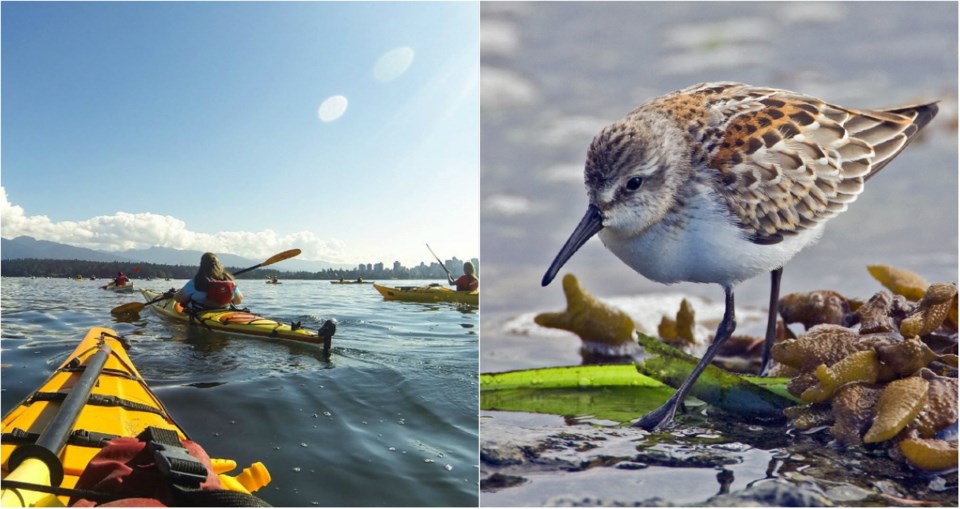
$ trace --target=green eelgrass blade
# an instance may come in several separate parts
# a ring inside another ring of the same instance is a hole
[[[662,385],[658,387],[599,386],[586,389],[564,388],[542,390],[538,389],[513,389],[486,391],[481,392],[481,409],[489,410],[536,413],[613,421],[623,424],[628,424],[639,416],[660,406],[673,394],[673,389]]]
[[[787,407],[796,405],[798,401],[787,393],[785,387],[787,379],[769,379],[743,376],[728,372],[711,365],[706,368],[691,389],[691,395],[711,405],[748,418],[771,418],[782,417],[782,410]],[[637,339],[650,357],[636,367],[639,371],[668,385],[676,388],[687,378],[699,359],[672,347],[654,338],[640,334]],[[772,389],[779,386],[778,390]]]
[[[650,356],[640,365],[596,365],[548,368],[481,375],[481,407],[486,410],[520,411],[573,416],[587,415],[625,423],[661,405],[674,391],[665,385],[677,387],[689,374],[699,360],[651,337],[640,335],[639,342]],[[750,418],[780,418],[783,408],[796,405],[799,400],[790,396],[785,387],[788,379],[741,376],[710,366],[704,372],[691,390],[691,395],[723,410]]]
[[[485,410],[513,411],[572,416],[588,416],[627,424],[641,414],[654,409],[666,401],[674,391],[660,382],[639,373],[633,365],[595,365],[547,368],[488,374],[481,374],[481,408]]]
[[[480,374],[481,391],[488,391],[512,389],[562,389],[595,387],[628,386],[662,387],[663,383],[638,373],[633,365],[622,364],[618,365],[596,365],[559,367]]]

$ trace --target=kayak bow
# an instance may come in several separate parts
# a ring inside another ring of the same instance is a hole
[[[90,461],[114,437],[136,437],[149,426],[174,431],[181,440],[189,438],[149,388],[128,356],[122,343],[114,331],[98,327],[90,330],[64,363],[35,391],[3,417],[0,450],[4,485],[9,481],[55,488],[74,488],[79,477]],[[230,460],[212,460],[225,488],[235,491],[255,491],[271,480],[263,464],[257,463],[235,478],[223,473],[236,467]],[[64,505],[69,501],[67,496],[56,496],[47,492],[4,486],[2,493],[2,507]]]
[[[403,287],[397,288],[378,285],[374,283],[374,287],[384,298],[384,300],[392,300],[427,303],[444,302],[451,302],[475,305],[479,305],[479,291],[466,292],[455,291],[445,287],[438,286],[416,287]]]

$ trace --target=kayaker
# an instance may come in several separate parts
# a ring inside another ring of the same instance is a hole
[[[116,287],[122,287],[126,286],[129,280],[122,271],[119,271],[113,282]]]
[[[479,286],[479,280],[475,274],[475,268],[471,262],[464,262],[463,269],[464,274],[454,281],[451,276],[447,275],[450,285],[456,285],[456,291],[476,291]]]
[[[199,269],[196,275],[183,286],[174,296],[175,300],[184,306],[191,305],[207,309],[226,308],[231,304],[238,305],[243,301],[243,294],[235,284],[233,276],[223,268],[215,253],[207,252],[202,255]]]

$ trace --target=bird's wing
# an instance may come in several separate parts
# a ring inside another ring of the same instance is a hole
[[[863,190],[864,182],[890,162],[938,112],[935,103],[884,110],[858,110],[840,107],[809,97],[781,90],[757,88],[736,84],[716,84],[716,91],[708,101],[710,116],[706,123],[716,125],[711,138],[703,139],[705,165],[719,172],[717,181],[730,209],[752,240],[758,243],[777,243],[785,236],[811,228],[842,212]]]

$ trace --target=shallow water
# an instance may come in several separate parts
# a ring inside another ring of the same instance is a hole
[[[478,498],[477,383],[478,313],[472,307],[385,302],[371,285],[332,285],[325,281],[285,281],[279,286],[248,280],[239,281],[246,297],[243,305],[255,312],[282,322],[301,321],[304,327],[316,329],[329,317],[338,320],[331,358],[325,359],[318,348],[200,330],[168,321],[145,309],[133,323],[115,322],[108,310],[123,303],[143,300],[138,294],[118,294],[98,289],[105,281],[2,278],[2,409],[5,414],[49,375],[91,326],[109,326],[131,341],[130,357],[179,424],[214,457],[234,458],[243,467],[260,460],[269,468],[274,481],[257,495],[276,506],[476,506]],[[160,291],[182,285],[183,281],[136,281],[136,285]],[[403,281],[396,284],[415,285],[418,281]]]
[[[571,334],[549,333],[531,323],[532,313],[561,310],[565,305],[560,279],[541,289],[540,278],[585,211],[587,200],[582,181],[583,161],[595,133],[648,99],[701,82],[733,81],[798,91],[849,107],[874,108],[939,99],[940,112],[921,137],[871,181],[850,209],[829,222],[821,242],[804,250],[784,268],[782,294],[831,288],[851,297],[869,297],[882,288],[864,269],[868,264],[887,264],[915,271],[931,282],[957,282],[958,247],[957,160],[957,7],[956,3],[720,2],[606,2],[490,3],[481,5],[482,127],[481,244],[484,272],[481,372],[580,364],[580,340]],[[509,466],[483,462],[483,480],[495,473],[520,477],[506,487],[483,489],[482,505],[539,505],[654,504],[701,504],[724,489],[719,465],[662,464],[626,471],[602,452],[614,435],[627,435],[627,458],[651,446],[651,439],[641,432],[614,427],[589,440],[568,437],[594,434],[593,425],[581,419],[485,411],[481,417],[481,442],[495,450],[516,446],[568,455],[565,461],[539,457]],[[865,471],[862,458],[830,447],[826,440],[811,439],[805,447],[824,451],[823,461],[797,462],[799,472],[781,473],[780,451],[748,436],[737,437],[722,417],[705,423],[685,421],[684,426],[703,426],[723,443],[745,443],[744,451],[732,451],[734,490],[778,479],[823,490],[829,503],[848,505],[899,505],[895,497],[933,499],[947,505],[956,505],[956,477],[921,479],[888,464]],[[697,311],[722,305],[722,290],[716,285],[679,284],[667,287],[637,275],[593,238],[567,264],[559,274],[574,273],[589,292],[606,299],[661,301],[660,294],[697,296],[711,302]],[[762,336],[770,279],[762,275],[737,287],[738,320],[738,333]],[[689,439],[667,435],[656,438],[656,446],[672,452],[705,452]],[[853,473],[855,488],[834,480]],[[884,477],[913,480],[897,488]],[[719,505],[749,503],[743,498]]]

